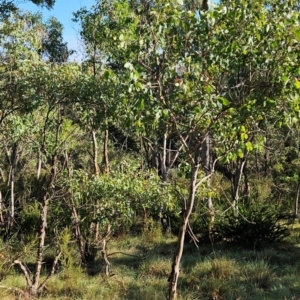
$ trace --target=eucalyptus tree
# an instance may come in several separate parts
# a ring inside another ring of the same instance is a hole
[[[0,120],[1,136],[4,153],[6,153],[6,157],[2,159],[3,168],[2,173],[2,180],[6,180],[8,188],[6,195],[9,195],[8,199],[3,199],[2,205],[2,209],[7,208],[9,212],[7,215],[8,221],[6,224],[6,233],[9,237],[11,230],[15,223],[15,199],[14,184],[17,173],[16,167],[20,148],[20,143],[26,130],[22,119],[26,111],[31,111],[37,102],[33,94],[31,94],[30,84],[27,79],[28,73],[28,69],[26,69],[26,62],[33,62],[39,59],[36,49],[40,48],[40,39],[43,35],[43,27],[39,21],[39,17],[35,15],[24,15],[16,14],[2,22],[0,28],[0,42],[1,48],[0,57],[1,71]],[[13,126],[15,127],[12,133],[11,131]],[[8,169],[4,168],[7,164]]]
[[[213,124],[219,120],[218,110],[227,105],[226,101],[219,99],[212,90],[204,90],[202,85],[213,85],[200,59],[196,43],[197,30],[199,19],[192,11],[182,10],[182,5],[174,0],[170,3],[158,2],[150,9],[148,18],[135,12],[129,5],[125,5],[118,2],[111,2],[112,8],[105,19],[104,26],[105,37],[110,48],[103,49],[106,56],[112,60],[125,62],[123,68],[114,73],[118,79],[117,86],[121,90],[120,97],[128,108],[127,122],[148,139],[154,137],[155,142],[151,146],[157,141],[157,134],[162,136],[162,146],[158,145],[154,150],[161,161],[163,177],[165,181],[169,170],[173,166],[178,157],[186,164],[189,170],[190,186],[188,190],[188,198],[184,200],[182,211],[182,223],[180,230],[177,249],[175,253],[172,270],[169,280],[170,286],[170,298],[175,297],[179,270],[179,266],[183,251],[184,240],[189,220],[194,204],[198,187],[213,175],[213,162],[208,173],[202,168],[201,149]],[[167,141],[172,135],[176,137],[176,144],[173,152],[169,149],[170,160],[168,165],[167,158]],[[205,36],[208,32],[202,32],[201,36]]]
[[[76,64],[60,65],[47,63],[41,59],[40,52],[45,34],[45,27],[40,21],[40,16],[26,15],[15,15],[1,23],[0,31],[1,35],[1,92],[0,121],[2,145],[5,151],[6,157],[1,157],[2,180],[7,178],[8,186],[6,196],[1,203],[1,209],[8,211],[8,218],[2,217],[5,226],[14,234],[19,233],[11,227],[20,221],[20,216],[16,217],[15,203],[18,203],[19,210],[28,208],[31,202],[38,203],[39,210],[38,214],[39,218],[35,234],[37,250],[34,273],[30,274],[21,258],[14,259],[13,264],[19,265],[24,274],[30,293],[35,296],[42,291],[51,276],[54,272],[59,258],[63,253],[58,242],[53,241],[53,245],[57,251],[52,268],[46,278],[41,281],[41,276],[45,247],[50,228],[47,223],[49,219],[49,210],[56,209],[61,205],[54,199],[63,199],[63,195],[67,192],[62,184],[62,179],[67,161],[66,155],[72,139],[78,127],[74,125],[71,130],[67,112],[73,104],[75,86],[74,82],[78,83],[79,68]],[[23,158],[22,164],[30,165],[29,161],[36,161],[37,169],[30,167],[26,171],[40,188],[38,193],[29,193],[25,203],[21,203],[22,188],[26,190],[30,189],[30,180],[27,180],[27,187],[21,185],[15,194],[15,179],[25,175],[21,164],[17,164],[20,155],[26,151],[27,160]]]
[[[41,60],[26,66],[28,73],[27,79],[30,83],[30,92],[34,93],[37,103],[33,110],[27,113],[32,116],[31,125],[34,137],[30,141],[31,151],[36,154],[37,163],[36,176],[41,184],[41,189],[39,193],[33,196],[39,205],[40,210],[39,215],[38,229],[36,234],[37,242],[36,246],[37,250],[34,272],[32,276],[20,260],[15,260],[14,263],[19,265],[23,272],[31,295],[38,295],[44,288],[49,279],[54,273],[60,256],[64,254],[59,242],[54,239],[51,244],[57,251],[52,268],[46,278],[41,281],[41,275],[46,241],[49,239],[49,231],[51,227],[55,230],[55,224],[48,225],[49,217],[53,210],[58,211],[62,204],[61,203],[68,191],[64,184],[65,170],[68,163],[68,157],[69,149],[72,145],[72,141],[77,134],[78,126],[70,126],[71,122],[68,116],[67,111],[72,99],[74,87],[74,82],[78,82],[77,78],[80,73],[79,68],[75,65],[70,64],[61,66],[59,65],[49,65]],[[62,230],[59,219],[54,222],[58,224],[58,230]],[[64,214],[64,218],[68,219],[68,215]]]
[[[183,252],[184,240],[190,216],[197,198],[197,189],[213,175],[216,161],[236,162],[234,189],[232,204],[237,214],[240,183],[247,156],[251,151],[262,147],[260,138],[255,138],[254,132],[260,130],[260,120],[268,119],[270,111],[277,111],[287,99],[291,105],[278,114],[283,119],[288,109],[295,109],[291,102],[296,100],[297,96],[286,89],[285,76],[294,77],[297,56],[295,36],[297,25],[297,14],[288,6],[283,3],[269,1],[259,4],[246,1],[227,1],[217,7],[212,11],[197,12],[184,9],[183,1],[157,1],[148,8],[146,16],[139,13],[144,10],[142,5],[133,7],[123,2],[112,1],[108,3],[111,8],[105,16],[103,24],[103,38],[109,47],[102,48],[105,57],[124,63],[124,68],[115,72],[116,76],[120,78],[117,86],[122,92],[123,101],[131,110],[128,114],[128,121],[149,140],[154,136],[151,146],[160,160],[162,170],[167,174],[168,167],[172,167],[177,158],[188,167],[190,184],[187,197],[184,201],[178,242],[169,279],[169,299],[176,298],[180,262]],[[172,140],[175,145],[171,160],[167,166],[167,143],[171,136],[177,137]],[[101,1],[95,12],[103,6]],[[161,135],[160,142],[156,135]],[[213,158],[206,160],[208,156]]]

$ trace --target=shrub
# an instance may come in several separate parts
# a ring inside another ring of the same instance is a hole
[[[288,231],[285,225],[280,223],[279,220],[280,214],[275,210],[267,206],[262,206],[260,207],[255,207],[246,209],[241,206],[238,216],[234,215],[233,211],[231,211],[222,219],[216,222],[214,232],[213,231],[214,236],[220,238],[225,241],[239,244],[247,247],[256,248],[261,247],[265,244],[275,243],[279,241],[283,238],[288,235]]]

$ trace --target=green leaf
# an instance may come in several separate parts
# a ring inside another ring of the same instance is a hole
[[[237,152],[238,157],[243,158],[244,157],[244,153],[243,153],[242,149],[238,149],[238,154]]]
[[[145,105],[144,104],[144,99],[142,99],[140,103],[140,110],[143,110]]]
[[[247,141],[246,146],[247,151],[249,152],[253,150],[253,146],[251,142],[249,141]]]
[[[294,85],[296,89],[300,89],[300,80],[299,82],[297,78],[294,83]]]
[[[295,30],[295,34],[298,41],[300,41],[300,29],[299,28]]]

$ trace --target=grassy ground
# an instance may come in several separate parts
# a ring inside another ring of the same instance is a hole
[[[198,249],[192,244],[186,244],[179,283],[179,299],[185,300],[206,299],[216,300],[221,299],[250,300],[275,299],[300,299],[300,226],[291,229],[292,234],[282,243],[267,247],[260,251],[243,249],[242,247],[234,246],[203,244]],[[159,300],[166,299],[167,289],[167,280],[171,266],[171,260],[176,238],[163,235],[157,230],[138,236],[123,236],[109,242],[108,253],[121,252],[110,255],[112,277],[103,276],[103,261],[99,258],[89,270],[89,276],[79,268],[74,267],[62,268],[50,281],[42,298],[47,300],[54,299],[118,300],[128,299],[133,300]],[[22,275],[16,270],[12,270],[0,283],[0,299],[8,300],[15,299],[25,299],[25,295],[19,291],[26,289],[26,282]]]

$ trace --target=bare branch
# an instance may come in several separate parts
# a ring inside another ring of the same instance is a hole
[[[50,278],[54,273],[56,269],[56,267],[60,258],[62,254],[62,251],[60,251],[56,256],[52,265],[52,268],[50,272],[43,282],[41,284],[38,289],[38,291],[42,291],[46,284]]]
[[[19,265],[19,266],[23,273],[25,277],[28,287],[31,287],[32,285],[32,281],[31,281],[29,273],[27,269],[24,264],[20,261],[18,260],[14,260],[13,265]]]

